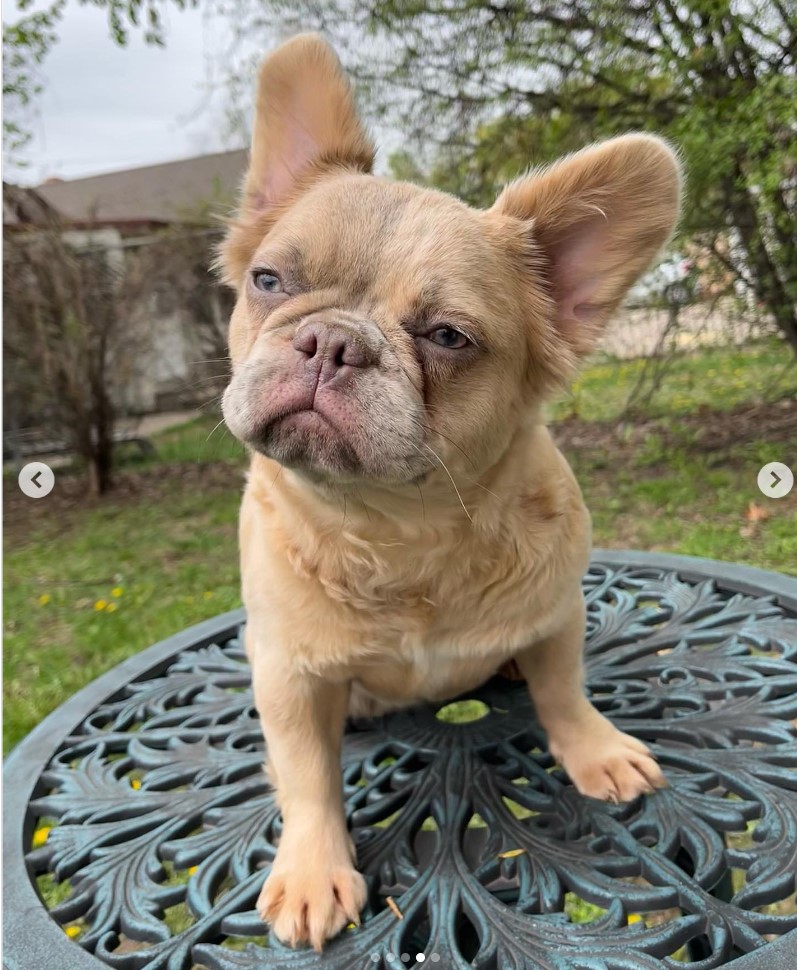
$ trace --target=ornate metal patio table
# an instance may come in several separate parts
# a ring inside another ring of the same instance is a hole
[[[414,966],[492,970],[629,970],[673,966],[770,970],[797,968],[797,740],[797,579],[726,564],[664,555],[598,551],[583,583],[590,608],[586,650],[589,695],[614,722],[653,745],[670,787],[628,805],[599,804],[579,796],[549,756],[522,683],[496,678],[469,696],[466,722],[450,723],[432,705],[348,726],[342,759],[345,805],[371,896],[361,926],[344,931],[322,954],[289,950],[267,935],[253,908],[281,831],[279,814],[262,771],[263,747],[239,633],[243,614],[227,614],[154,646],[103,676],[53,713],[10,755],[5,770],[5,964],[8,970],[198,970],[314,970],[384,970]],[[308,867],[324,847],[307,845]]]

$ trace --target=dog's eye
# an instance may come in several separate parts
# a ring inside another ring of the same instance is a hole
[[[429,333],[427,339],[436,344],[444,348],[457,350],[462,349],[469,345],[470,341],[464,334],[452,327],[448,326],[443,326],[437,328]]]
[[[283,287],[279,277],[272,272],[264,270],[253,270],[252,277],[255,287],[263,292],[272,293],[278,293],[283,292]]]

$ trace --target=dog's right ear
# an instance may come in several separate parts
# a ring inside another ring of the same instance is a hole
[[[375,149],[357,115],[349,82],[334,51],[318,34],[306,33],[297,36],[278,47],[260,67],[250,162],[238,216],[223,247],[221,260],[228,282],[235,283],[244,271],[254,249],[273,220],[317,176],[333,166],[364,172],[372,170]]]

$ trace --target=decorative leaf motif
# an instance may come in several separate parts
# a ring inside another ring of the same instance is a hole
[[[490,707],[487,717],[464,724],[443,723],[430,705],[348,725],[341,763],[346,812],[370,893],[362,924],[331,942],[323,954],[289,950],[268,934],[253,907],[280,837],[280,815],[262,768],[264,754],[241,636],[183,651],[155,676],[130,683],[86,718],[43,771],[28,816],[56,819],[45,842],[26,856],[32,872],[70,880],[71,896],[50,911],[63,924],[79,919],[84,929],[76,943],[117,970],[248,970],[386,970],[401,964],[400,953],[439,954],[441,970],[472,968],[511,970],[643,970],[672,964],[667,958],[685,946],[699,968],[719,967],[797,926],[795,907],[772,907],[794,892],[797,858],[797,616],[768,596],[728,592],[719,580],[692,582],[669,570],[595,562],[583,582],[589,611],[586,659],[589,692],[596,705],[627,731],[653,744],[671,787],[627,806],[602,805],[580,797],[550,757],[523,683],[495,678],[471,695]],[[568,916],[573,895],[599,908],[591,921],[576,923]],[[165,912],[176,906],[184,913],[181,925],[170,924]],[[384,901],[394,896],[403,917],[400,921]]]

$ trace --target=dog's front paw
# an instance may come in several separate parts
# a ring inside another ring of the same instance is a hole
[[[282,859],[279,853],[257,901],[257,910],[262,919],[267,922],[280,940],[293,947],[309,943],[316,951],[321,951],[323,944],[351,922],[359,924],[359,914],[366,901],[366,885],[362,876],[347,860],[337,865],[319,865],[317,859],[298,858]]]
[[[592,725],[589,731],[563,741],[551,739],[551,752],[562,765],[580,793],[587,796],[616,803],[630,801],[640,795],[666,786],[666,781],[657,762],[642,742],[618,730],[599,714],[600,722]]]

